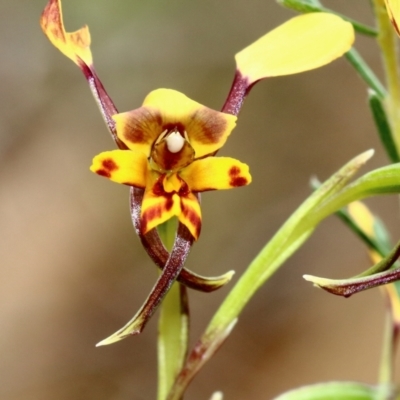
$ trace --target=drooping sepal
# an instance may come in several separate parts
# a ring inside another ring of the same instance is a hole
[[[169,258],[161,274],[145,302],[135,315],[125,326],[109,337],[98,343],[97,346],[108,345],[119,341],[131,335],[140,334],[151,317],[154,313],[173,283],[179,275],[183,267],[191,248],[192,242],[186,239],[187,235],[185,232],[186,228],[180,224],[177,234],[174,245]]]

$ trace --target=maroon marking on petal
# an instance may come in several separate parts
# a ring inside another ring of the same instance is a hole
[[[97,174],[101,176],[103,176],[107,178],[110,178],[111,176],[110,172],[106,170],[102,169],[100,169],[96,171]]]
[[[183,201],[181,199],[181,210],[186,219],[190,221],[191,225],[195,227],[196,228],[195,237],[198,238],[200,234],[201,228],[201,219],[197,213],[189,206],[185,205]]]
[[[163,181],[165,177],[165,174],[162,174],[157,180],[152,189],[154,195],[159,196],[164,196],[169,194],[165,192],[163,186]]]
[[[227,123],[224,117],[220,113],[208,108],[204,107],[194,113],[192,117],[194,130],[192,138],[197,141],[203,144],[211,144],[218,143],[221,137],[225,131]],[[191,138],[191,133],[192,132],[188,131],[189,139]]]
[[[182,179],[178,176],[182,184],[178,194],[179,194],[180,197],[187,197],[190,192],[190,190],[188,184]]]
[[[166,210],[169,211],[171,210],[173,205],[173,201],[171,196],[169,196],[166,201],[165,206]]]
[[[163,131],[167,130],[168,132],[171,131],[178,131],[183,137],[185,130],[186,130],[184,125],[183,124],[179,122],[174,122],[176,123],[168,123],[163,125],[162,127],[162,131]]]
[[[160,218],[164,210],[170,211],[173,206],[173,196],[175,193],[174,191],[170,193],[166,192],[163,187],[163,181],[165,177],[165,174],[162,174],[157,180],[152,189],[153,194],[157,197],[161,197],[166,201],[163,204],[151,207],[144,212],[141,217],[141,225],[144,230],[147,226],[148,222],[156,218]]]
[[[234,167],[231,167],[228,173],[229,173],[229,176],[233,178],[233,177],[237,177],[240,173],[241,171],[239,167],[236,166],[232,166]]]
[[[104,169],[110,172],[117,170],[118,170],[118,166],[113,159],[106,159],[102,161],[102,165]]]
[[[248,180],[240,175],[241,171],[239,167],[235,166],[232,166],[228,172],[230,179],[229,185],[233,187],[238,187],[246,185],[248,182]]]
[[[397,33],[400,35],[400,31],[396,21],[393,17],[391,20],[391,21]]]
[[[242,177],[239,177],[235,178],[230,181],[230,185],[233,187],[239,187],[247,185],[248,181],[246,178]]]
[[[119,132],[119,136],[131,143],[145,143],[152,144],[158,135],[162,133],[162,118],[160,113],[154,110],[142,107],[132,111],[129,114],[128,120],[124,126],[122,132]]]

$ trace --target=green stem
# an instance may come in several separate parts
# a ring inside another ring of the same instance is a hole
[[[360,76],[367,84],[371,88],[377,93],[379,97],[383,99],[387,96],[387,91],[378,78],[368,65],[355,48],[351,48],[345,55],[346,58],[350,63],[356,70]]]
[[[187,354],[189,331],[189,319],[187,295],[186,287],[176,282],[175,282],[161,304],[158,331],[158,400],[165,400],[178,374],[182,367]],[[160,236],[166,248],[170,251],[173,246],[175,238],[177,225],[175,220],[170,220],[158,227]]]
[[[385,5],[384,0],[373,0],[374,9],[379,31],[377,40],[381,50],[388,89],[389,93],[387,97],[386,103],[388,110],[388,114],[397,148],[400,151],[400,86],[398,64],[398,58],[396,45],[397,37],[388,16]]]
[[[355,234],[371,249],[375,250],[379,255],[383,257],[387,256],[387,251],[381,246],[379,242],[372,238],[367,235],[350,216],[346,209],[341,209],[336,212],[336,214]]]

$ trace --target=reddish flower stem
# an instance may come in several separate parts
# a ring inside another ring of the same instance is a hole
[[[246,97],[250,91],[254,83],[249,85],[247,78],[242,76],[239,70],[237,70],[229,93],[224,105],[221,110],[222,112],[237,116],[238,115]]]

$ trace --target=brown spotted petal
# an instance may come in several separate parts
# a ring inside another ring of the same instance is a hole
[[[129,149],[143,152],[149,158],[151,150],[153,144],[163,131],[163,124],[161,115],[159,110],[149,107],[144,106],[137,109],[127,112],[117,114],[112,117],[115,122],[118,137]]]
[[[236,123],[236,117],[210,109],[190,99],[182,93],[169,89],[158,89],[151,92],[144,101],[143,106],[148,107],[158,111],[161,117],[161,128],[159,133],[176,129],[183,135],[186,133],[190,143],[195,151],[195,157],[199,158],[212,153],[219,149],[223,146]]]
[[[140,219],[141,211],[141,207],[144,190],[132,187],[130,193],[130,200],[132,221],[136,232],[139,237],[144,248],[152,260],[160,269],[164,268],[170,255],[163,244],[156,229],[150,230],[145,236],[142,232]],[[211,277],[205,277],[197,274],[184,267],[178,277],[179,282],[192,289],[204,292],[210,292],[218,289],[230,281],[235,271],[229,271],[221,276]],[[195,239],[185,227],[181,223],[177,233],[180,237],[180,239],[190,243],[189,250]]]
[[[165,192],[163,182],[165,178],[165,175],[161,175],[154,171],[151,171],[149,175],[147,184],[142,203],[141,214],[141,229],[144,235],[151,230],[175,216],[180,216],[181,211],[179,194],[174,191],[170,192]]]
[[[210,190],[225,189],[229,189],[250,184],[252,179],[247,165],[235,159],[227,157],[208,157],[203,159],[195,161],[179,173],[181,177],[188,185],[192,191],[199,192]]]
[[[236,117],[234,116],[218,112],[206,107],[203,107],[191,115],[190,119],[187,123],[186,127],[189,140],[195,151],[196,159],[213,153],[220,149],[225,143],[232,130],[233,130],[236,124]]]
[[[94,158],[90,170],[98,175],[103,176],[115,182],[137,187],[140,188],[145,188],[147,183],[148,173],[148,161],[145,155],[140,152],[128,150],[114,150],[101,153]]]

